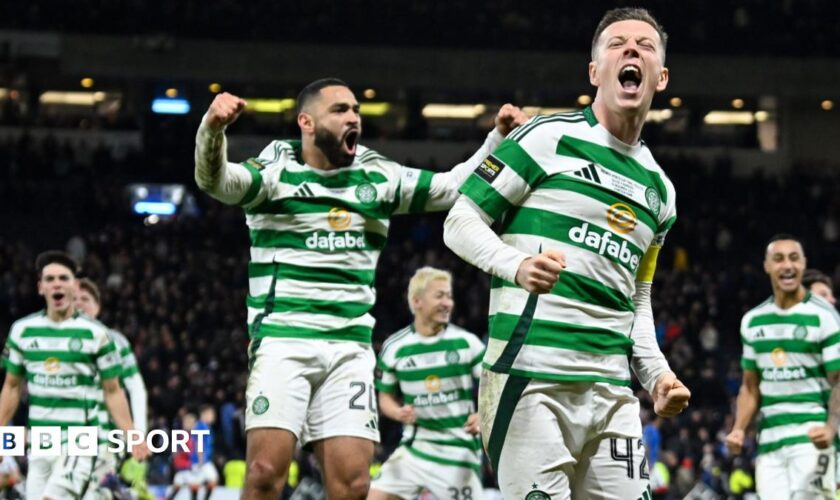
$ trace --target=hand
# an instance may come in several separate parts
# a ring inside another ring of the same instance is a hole
[[[139,461],[142,461],[149,457],[150,453],[145,440],[139,444],[132,446],[131,453],[134,458]]]
[[[479,417],[479,413],[474,413],[469,415],[467,420],[464,426],[464,430],[470,434],[475,435],[480,434]]]
[[[502,136],[507,136],[512,130],[526,122],[528,119],[527,115],[518,107],[508,103],[503,105],[498,112],[495,118],[495,124],[496,128]]]
[[[656,382],[652,396],[654,403],[654,410],[656,414],[665,417],[672,417],[680,413],[688,406],[691,393],[674,374],[669,372],[662,375]]]
[[[560,272],[566,267],[565,262],[565,256],[562,252],[553,250],[548,250],[535,256],[524,259],[520,264],[515,277],[516,283],[530,293],[542,294],[550,292],[559,278]]]
[[[726,436],[726,443],[732,455],[739,455],[742,451],[744,440],[744,430],[734,429]]]
[[[410,425],[415,423],[416,419],[416,416],[413,405],[403,405],[398,410],[397,420],[404,424]]]
[[[819,425],[821,426],[814,427],[809,430],[808,435],[814,445],[819,449],[825,449],[832,445],[834,438],[836,434],[836,430],[832,426],[826,425]]]
[[[215,97],[208,110],[207,117],[207,126],[213,130],[219,132],[235,121],[247,105],[246,101],[234,95],[224,92],[219,94]]]

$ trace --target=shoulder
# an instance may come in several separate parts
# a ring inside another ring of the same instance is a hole
[[[300,160],[300,140],[295,140],[280,139],[271,141],[267,146],[265,146],[259,156],[242,162],[246,167],[250,166],[258,170],[281,167],[289,163],[298,163]]]
[[[745,330],[750,327],[753,320],[756,317],[769,312],[773,303],[773,298],[772,296],[749,310],[742,316],[741,325],[742,330]]]
[[[23,317],[13,322],[10,328],[10,336],[19,336],[24,329],[31,326],[39,326],[43,323],[44,311],[40,311]]]
[[[821,327],[832,333],[840,330],[840,313],[828,302],[822,297],[812,294],[811,293],[808,303],[815,314],[817,314],[820,318]]]
[[[116,345],[121,348],[126,347],[130,347],[130,343],[126,337],[120,332],[116,330],[110,329],[108,332],[109,335],[113,340]]]
[[[87,329],[91,331],[95,339],[99,339],[104,338],[110,341],[111,337],[109,333],[110,329],[105,325],[99,321],[81,313],[72,321],[74,322],[73,327]]]
[[[520,143],[528,143],[543,139],[547,137],[560,136],[566,133],[570,133],[587,129],[590,127],[582,110],[581,111],[564,112],[546,115],[538,115],[532,118],[509,134],[506,139]]]
[[[380,352],[380,357],[384,357],[395,352],[406,340],[410,338],[413,331],[410,325],[389,336],[385,341]]]

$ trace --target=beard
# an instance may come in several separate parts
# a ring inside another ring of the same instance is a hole
[[[342,150],[343,144],[341,139],[325,128],[315,126],[315,136],[314,140],[315,146],[319,148],[331,164],[337,167],[346,167],[352,165],[356,154],[348,154]]]

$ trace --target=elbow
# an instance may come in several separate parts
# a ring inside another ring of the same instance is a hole
[[[458,228],[461,222],[460,220],[461,216],[457,213],[454,207],[447,216],[444,223],[443,236],[444,244],[454,252],[457,240]]]

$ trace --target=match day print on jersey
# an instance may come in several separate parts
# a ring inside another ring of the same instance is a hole
[[[485,180],[490,183],[495,179],[506,166],[502,161],[492,155],[490,155],[482,161],[482,163],[476,168],[475,173]]]

